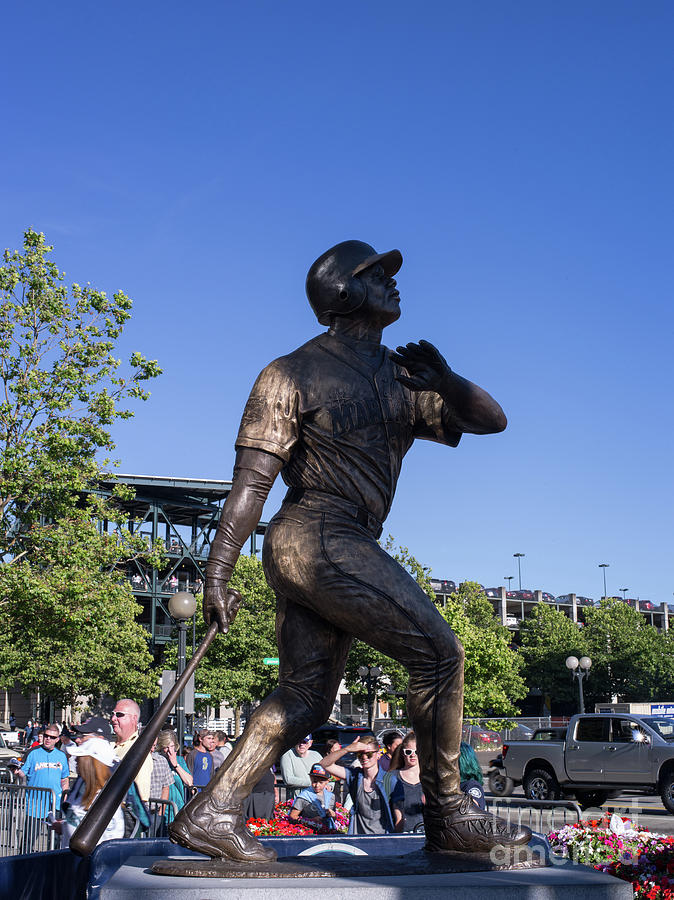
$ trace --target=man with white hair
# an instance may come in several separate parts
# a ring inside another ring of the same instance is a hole
[[[127,698],[117,701],[110,718],[115,737],[115,751],[118,758],[122,760],[137,739],[139,733],[138,729],[140,721],[140,708],[136,702]],[[150,796],[151,778],[153,764],[151,755],[148,755],[144,760],[135,782],[141,800],[147,802]]]

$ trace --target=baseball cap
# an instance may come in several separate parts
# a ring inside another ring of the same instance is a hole
[[[112,739],[112,728],[108,720],[101,717],[91,717],[86,722],[79,725],[75,725],[71,726],[74,733],[83,735],[92,734],[96,734],[107,739]]]
[[[91,738],[79,745],[70,745],[65,749],[69,755],[77,757],[90,756],[110,767],[112,767],[119,761],[112,746],[108,741],[103,741],[96,738]]]
[[[311,733],[306,736],[298,741],[298,743],[305,743],[311,741],[312,741],[312,735]]]
[[[323,778],[329,780],[330,776],[322,765],[316,762],[311,768],[309,774],[310,776]]]

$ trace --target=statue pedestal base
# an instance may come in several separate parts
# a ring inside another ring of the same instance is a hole
[[[519,900],[523,897],[548,900],[632,900],[630,884],[550,855],[546,842],[535,836],[530,844],[510,851],[487,854],[458,854],[426,855],[421,849],[423,839],[394,840],[396,855],[383,855],[390,847],[379,842],[389,840],[343,836],[324,840],[309,839],[304,850],[297,838],[292,840],[292,856],[283,856],[283,840],[269,840],[281,857],[274,863],[251,865],[202,857],[168,845],[167,854],[139,855],[135,841],[134,855],[127,857],[91,895],[99,900],[286,900],[290,891],[302,891],[302,900],[462,900],[483,900],[486,896],[500,900]],[[378,845],[385,849],[381,856],[377,851]]]
[[[225,859],[210,859],[178,857],[158,860],[150,867],[153,874],[185,877],[241,879],[264,878],[270,879],[287,878],[369,878],[393,875],[397,876],[443,875],[458,873],[496,871],[545,867],[548,863],[544,846],[529,845],[510,849],[500,848],[492,853],[458,853],[428,854],[421,850],[398,856],[372,856],[354,853],[358,848],[352,841],[344,846],[336,841],[327,843],[321,854],[280,858],[276,862],[259,863],[242,863]]]

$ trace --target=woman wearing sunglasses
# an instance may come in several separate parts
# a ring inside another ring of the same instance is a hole
[[[401,832],[412,832],[416,826],[423,824],[423,809],[424,799],[420,779],[419,761],[417,755],[416,735],[410,731],[404,738],[393,754],[388,775],[395,779],[395,783],[391,787],[391,798],[390,802],[396,831]]]

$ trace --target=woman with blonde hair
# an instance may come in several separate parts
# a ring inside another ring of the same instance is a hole
[[[181,809],[190,798],[191,794],[189,790],[193,784],[193,777],[183,756],[178,754],[179,744],[176,733],[171,730],[160,731],[157,741],[157,751],[166,757],[173,776],[173,782],[169,787],[169,793],[168,800],[176,804],[176,810]],[[165,816],[166,821],[170,823],[174,819],[173,807],[168,805]]]
[[[423,823],[423,812],[424,798],[420,780],[420,773],[415,732],[410,731],[405,736],[392,755],[389,771],[383,780],[390,797],[390,804],[396,832],[412,832],[418,824]]]

